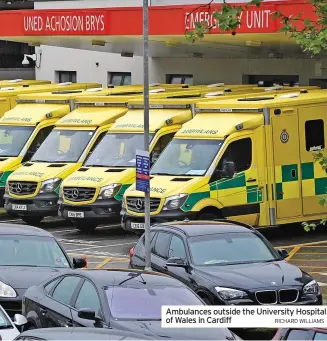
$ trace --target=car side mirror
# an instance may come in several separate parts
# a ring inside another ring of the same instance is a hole
[[[24,316],[20,314],[15,314],[14,317],[14,324],[17,326],[22,326],[27,324],[28,322],[28,321],[25,316]]]
[[[178,257],[172,257],[167,260],[166,265],[167,267],[171,266],[169,267],[178,267],[187,268],[187,263],[182,259]]]
[[[81,258],[73,258],[73,265],[75,269],[83,268],[87,266],[87,263],[85,259]]]
[[[282,259],[286,259],[289,255],[288,251],[284,249],[279,249],[277,250]]]
[[[95,311],[91,309],[87,308],[83,308],[79,310],[78,311],[78,317],[82,319],[89,320],[91,320],[96,321],[97,319]]]
[[[224,177],[229,178],[229,179],[233,178],[236,171],[235,167],[235,163],[232,161],[226,161],[223,168],[223,173]]]

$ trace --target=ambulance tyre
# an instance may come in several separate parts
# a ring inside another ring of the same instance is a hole
[[[214,219],[218,219],[221,218],[221,213],[220,215],[217,211],[217,214],[209,212],[203,212],[202,214],[201,212],[198,218],[198,220],[213,221]]]
[[[20,218],[26,223],[26,224],[34,226],[40,224],[40,222],[45,218],[41,216],[24,216]]]
[[[95,230],[98,225],[96,222],[90,221],[74,221],[74,225],[76,229],[80,230],[82,232],[87,233],[91,233]]]

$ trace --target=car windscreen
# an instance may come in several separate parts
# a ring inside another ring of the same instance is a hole
[[[45,140],[40,147],[36,152],[31,160],[35,162],[68,162],[72,163],[77,162],[87,147],[95,132],[94,130],[74,130],[58,129],[54,129]]]
[[[0,310],[0,330],[2,329],[6,329],[13,328],[13,327],[6,315],[5,315],[1,309]]]
[[[205,139],[201,140],[197,139],[173,139],[164,150],[152,168],[151,175],[173,175],[171,176],[184,175],[201,176],[205,174],[212,163],[215,157],[223,144],[223,140],[209,140]]]
[[[34,126],[0,126],[0,157],[14,157],[19,155],[35,128]]]
[[[48,237],[17,235],[0,235],[0,266],[23,266],[42,267],[65,268],[69,268],[70,266],[66,257],[62,250],[54,238]]]
[[[116,319],[135,320],[161,320],[161,307],[164,305],[174,306],[189,305],[203,305],[202,301],[190,290],[188,288],[180,287],[154,286],[149,287],[144,285],[138,286],[121,286],[109,287],[106,289],[106,293],[112,317]]]
[[[143,150],[144,144],[144,133],[107,133],[100,142],[94,150],[88,159],[85,163],[85,166],[104,167],[135,167],[136,163],[136,150]],[[149,144],[153,138],[153,134],[149,134]]]
[[[221,265],[245,263],[264,262],[274,261],[279,259],[272,248],[262,239],[256,234],[249,232],[245,232],[243,233],[228,233],[204,235],[205,236],[190,237],[188,240],[192,259],[194,265],[202,266],[209,265]]]

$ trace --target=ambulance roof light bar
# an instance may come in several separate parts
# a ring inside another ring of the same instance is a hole
[[[207,88],[221,87],[225,86],[225,83],[217,83],[208,85],[207,84]]]
[[[205,94],[205,97],[213,97],[220,96],[224,95],[224,92],[223,91],[219,91],[217,92],[210,92]]]
[[[14,79],[12,80],[8,80],[8,83],[18,83],[23,81],[23,79]]]
[[[81,107],[127,107],[128,102],[76,102],[75,105],[76,108]]]
[[[170,104],[150,104],[149,107],[149,109],[187,109],[191,108],[191,105],[189,104],[178,105]],[[144,104],[129,104],[128,107],[130,109],[144,109]]]
[[[0,88],[0,91],[11,91],[17,89],[14,87],[7,87],[3,88]]]
[[[196,113],[238,113],[248,113],[259,112],[263,112],[263,109],[261,108],[246,109],[236,108],[197,108],[195,109]]]
[[[70,102],[70,100],[54,100],[36,99],[30,99],[32,100],[26,99],[17,99],[16,102],[18,104],[69,104]]]
[[[280,98],[295,98],[300,96],[300,93],[288,93],[290,94],[285,94],[280,96]]]
[[[95,92],[102,91],[103,90],[102,86],[101,88],[94,88],[86,89],[87,92]]]
[[[58,83],[58,86],[65,86],[72,85],[72,82],[64,82],[62,83]]]

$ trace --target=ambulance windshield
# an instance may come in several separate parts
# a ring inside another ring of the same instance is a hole
[[[94,130],[76,130],[54,129],[49,135],[41,145],[34,155],[31,161],[38,162],[66,162],[73,163],[77,162],[87,147],[95,132]]]
[[[15,157],[19,155],[28,140],[35,128],[34,126],[0,126],[0,157]]]
[[[162,153],[153,167],[151,171],[151,175],[170,175],[175,176],[179,175],[192,176],[200,176],[204,175],[212,163],[215,157],[223,144],[223,140],[209,140],[173,139],[171,142]]]
[[[144,150],[144,133],[107,133],[103,138],[85,163],[85,166],[94,167],[135,167],[136,161],[136,150]],[[150,134],[149,139],[149,144],[153,138],[153,134]]]

